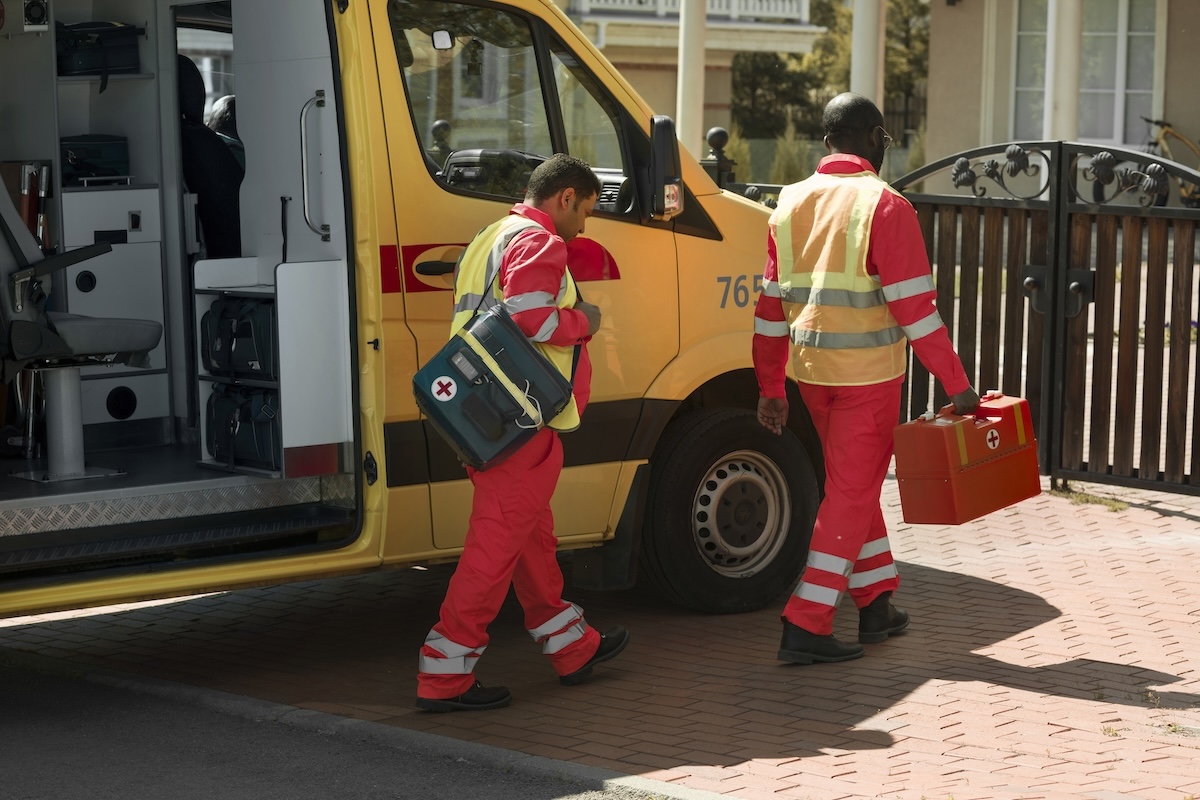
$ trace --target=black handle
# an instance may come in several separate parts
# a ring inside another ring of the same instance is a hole
[[[456,262],[444,261],[427,261],[416,265],[414,268],[417,274],[427,276],[432,276],[443,275],[452,273],[456,265]]]

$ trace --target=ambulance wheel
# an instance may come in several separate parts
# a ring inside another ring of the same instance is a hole
[[[790,430],[777,437],[763,428],[752,411],[715,409],[694,412],[672,422],[653,454],[641,550],[642,572],[666,598],[682,606],[710,613],[732,613],[756,610],[777,601],[797,580],[805,562],[819,500],[816,474],[806,448]]]

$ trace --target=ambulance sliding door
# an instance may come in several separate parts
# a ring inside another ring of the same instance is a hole
[[[644,227],[633,201],[627,115],[579,57],[542,23],[508,8],[419,0],[393,0],[372,7],[396,206],[397,252],[390,289],[403,299],[388,306],[396,317],[388,322],[398,337],[401,316],[417,343],[419,364],[429,359],[447,340],[452,306],[452,264],[476,232],[502,216],[521,198],[529,171],[552,152],[566,151],[588,160],[605,182],[606,206],[587,224],[587,234],[609,250],[613,260],[578,276],[583,297],[601,307],[605,322],[588,349],[594,365],[591,403],[580,431],[563,436],[568,461],[553,502],[559,538],[596,538],[607,530],[618,487],[625,486],[632,469],[622,464],[646,387],[678,350],[674,244],[670,230]],[[429,472],[432,488],[435,547],[446,549],[463,544],[472,488],[447,448],[431,437]],[[388,420],[416,421],[407,373],[389,382]]]

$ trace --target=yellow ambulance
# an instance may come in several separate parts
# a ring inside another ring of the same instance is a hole
[[[792,396],[793,428],[777,438],[756,424],[750,332],[765,253],[767,208],[726,192],[678,145],[670,118],[658,117],[551,0],[225,0],[44,0],[40,19],[10,8],[0,31],[0,223],[0,347],[7,390],[0,458],[0,615],[20,614],[454,560],[464,541],[472,493],[463,466],[417,411],[412,376],[448,339],[453,264],[473,235],[520,200],[529,171],[553,152],[569,152],[591,163],[604,186],[586,236],[601,247],[574,269],[582,294],[604,312],[603,328],[590,343],[594,390],[580,430],[564,436],[566,466],[553,502],[561,548],[570,551],[575,584],[593,588],[626,588],[640,575],[683,606],[719,613],[761,608],[789,589],[803,566],[819,496],[820,449],[799,398]]]

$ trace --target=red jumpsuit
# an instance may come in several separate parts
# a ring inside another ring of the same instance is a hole
[[[825,494],[817,515],[806,568],[782,615],[784,619],[816,635],[831,635],[835,610],[847,588],[859,609],[899,585],[880,504],[881,489],[893,452],[893,427],[898,423],[903,375],[867,385],[826,385],[809,382],[802,364],[796,367],[800,393],[821,441],[826,467]],[[903,198],[884,190],[870,220],[867,272],[878,280],[889,311],[921,361],[952,396],[971,386],[935,307],[936,295],[922,234],[913,207]],[[786,367],[791,335],[780,290],[776,240],[769,234],[763,289],[757,304],[753,356],[762,397],[785,398]],[[848,175],[874,169],[864,159],[846,153],[824,157],[817,172],[828,175]]]
[[[601,635],[585,622],[581,608],[562,599],[564,579],[556,558],[557,543],[550,504],[564,461],[558,432],[546,427],[508,459],[485,471],[467,470],[475,491],[466,542],[435,624],[420,651],[417,696],[429,699],[444,699],[460,696],[475,683],[474,666],[489,642],[487,627],[498,614],[511,583],[524,612],[525,627],[550,658],[557,675],[567,675],[581,668],[597,652]],[[588,320],[581,311],[557,308],[552,301],[559,293],[567,263],[567,249],[547,214],[519,203],[509,212],[530,218],[542,225],[519,233],[504,250],[499,281],[504,297],[548,298],[543,306],[522,302],[512,318],[531,339],[537,333],[548,344],[567,346],[587,343]],[[582,414],[590,393],[591,368],[586,346],[581,348],[573,383],[578,412]]]

